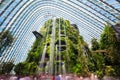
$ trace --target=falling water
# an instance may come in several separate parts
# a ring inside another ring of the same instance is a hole
[[[57,62],[55,62],[55,75],[57,75],[58,71],[57,66],[58,68]],[[57,50],[58,51],[57,47],[59,46],[57,44],[56,47],[56,53],[55,58],[57,61],[57,54],[58,56],[57,52],[58,54]]]
[[[58,32],[59,36],[59,44],[55,45],[55,35],[56,31],[55,33],[56,29],[56,18],[53,18],[53,24],[51,37],[50,50],[50,54],[49,61],[46,62],[45,59],[46,52],[47,48],[47,44],[45,44],[43,51],[41,60],[40,65],[41,71],[42,73],[45,68],[45,72],[47,72],[52,75],[55,73],[55,74],[60,73],[64,73],[65,74],[66,73],[65,64],[66,63],[62,62],[61,57],[61,45],[62,47],[61,42],[61,32],[60,19],[59,20],[59,27],[58,25],[59,29],[58,27],[59,33]],[[46,63],[46,66],[43,64]],[[65,32],[65,27],[64,30]],[[47,33],[48,31],[49,31],[48,29]],[[48,37],[48,33],[47,34]],[[49,30],[49,27],[48,28]],[[57,64],[58,63],[60,64]]]
[[[49,68],[49,62],[46,63],[45,72],[48,72]]]
[[[61,49],[61,30],[60,21],[60,17],[59,19],[59,51],[58,49],[59,53],[59,73],[61,73],[61,51],[60,53]]]
[[[63,74],[66,74],[66,71],[65,64],[66,63],[62,62],[62,66]]]
[[[45,61],[45,57],[47,48],[47,44],[45,44],[42,55],[40,63],[40,72],[43,72],[43,69],[45,66],[45,72],[48,71],[48,66],[49,62],[46,63],[46,62]],[[47,36],[48,38],[49,27],[48,25],[47,30],[46,38]],[[44,64],[45,62],[46,64],[46,66]]]
[[[44,48],[42,55],[41,62],[40,61],[40,66],[41,72],[43,72],[44,64],[46,52],[47,45],[45,45]]]
[[[56,25],[56,21],[55,23],[56,18],[53,18],[53,25],[52,29],[52,33],[51,37],[52,35],[51,39],[50,50],[51,51],[50,54],[50,67],[49,65],[50,69],[49,73],[52,75],[53,75],[54,65],[54,57],[55,53],[54,55],[55,51],[55,48],[54,50],[55,46],[55,33]]]

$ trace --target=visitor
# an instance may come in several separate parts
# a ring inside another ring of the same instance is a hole
[[[33,78],[33,80],[38,80],[36,75],[34,75]]]
[[[90,77],[90,76],[91,75],[88,74],[84,75],[84,76],[83,80],[91,80]]]
[[[24,76],[26,77],[20,78],[20,80],[33,80],[28,76]]]
[[[80,80],[83,80],[83,78],[84,77],[80,76]]]
[[[93,80],[98,80],[98,79],[97,75],[94,75],[93,72],[90,76],[90,79]]]
[[[17,79],[18,80],[20,80],[20,76],[18,74]]]
[[[66,80],[65,77],[65,75],[61,75],[60,80]]]
[[[71,78],[69,74],[66,74],[65,79],[67,80],[71,80]]]
[[[17,76],[13,75],[8,79],[11,80],[17,80]]]
[[[38,75],[38,80],[41,80],[41,74]]]
[[[60,76],[58,75],[56,75],[56,80],[60,80]]]
[[[95,76],[95,80],[99,80],[96,74]]]
[[[95,78],[93,73],[91,73],[90,78],[92,80],[96,79]]]
[[[53,74],[53,76],[52,80],[56,80],[55,76]]]
[[[74,80],[80,80],[80,78],[76,75],[74,75]]]
[[[62,75],[63,74],[59,74],[60,79]]]
[[[45,74],[42,73],[41,76],[41,80],[46,80],[46,78]]]

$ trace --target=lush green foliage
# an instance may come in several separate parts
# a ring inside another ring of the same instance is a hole
[[[96,46],[96,47],[93,49],[93,47],[92,47],[92,50],[97,50],[98,49],[99,50],[99,49],[105,50],[106,52],[98,53],[98,52],[97,53],[93,53],[93,58],[96,62],[95,62],[95,65],[96,65],[96,70],[95,71],[99,76],[102,76],[102,75],[109,75],[109,76],[113,76],[113,75],[119,76],[120,75],[120,69],[118,67],[120,67],[120,51],[119,48],[120,48],[120,45],[119,44],[120,44],[120,40],[119,39],[118,40],[114,31],[110,24],[106,24],[103,33],[101,34],[100,42],[97,43],[94,39],[92,40],[92,46]],[[97,48],[97,46],[101,46],[99,48]],[[99,43],[100,45],[98,45]],[[95,49],[95,48],[97,48],[97,49]],[[97,45],[97,46],[96,46]]]
[[[47,22],[45,26],[41,28],[41,31],[40,31],[43,37],[41,38],[36,39],[31,49],[28,54],[28,56],[25,62],[20,63],[16,65],[14,71],[17,73],[15,74],[24,75],[37,74],[39,70],[39,66],[38,68],[39,65],[40,57],[43,51],[44,44],[46,35],[46,28]],[[51,20],[47,21],[50,22],[51,22]]]
[[[91,52],[88,47],[87,43],[84,41],[83,37],[79,35],[79,31],[73,26],[71,26],[70,22],[61,18],[60,17],[61,34],[66,36],[61,37],[61,43],[67,46],[61,53],[62,59],[62,61],[64,61],[66,65],[66,70],[67,72],[78,73],[83,75],[87,74],[91,72],[94,72],[100,77],[104,75],[120,75],[120,68],[119,70],[120,64],[120,49],[119,51],[120,45],[120,40],[118,40],[113,29],[112,28],[109,24],[105,25],[105,28],[102,34],[99,42],[95,39],[92,39],[91,44],[92,42],[92,50],[104,50],[107,52],[98,53],[100,52]],[[36,74],[39,69],[38,67],[40,62],[40,59],[42,55],[45,43],[46,45],[47,43],[46,58],[47,58],[46,61],[48,61],[49,60],[51,43],[52,24],[52,20],[48,20],[41,29],[40,31],[43,36],[42,38],[36,40],[33,45],[31,50],[29,51],[28,56],[25,62],[17,64],[15,68],[15,72],[18,74],[25,74],[23,75],[30,74]],[[59,29],[59,19],[57,19],[56,22],[55,42],[55,46],[59,44]],[[56,56],[58,56],[58,52],[56,50]],[[56,59],[54,62],[57,61]]]
[[[85,74],[89,72],[89,68],[88,67],[90,60],[86,55],[91,55],[90,51],[87,44],[84,42],[83,37],[79,35],[79,31],[73,26],[71,26],[70,22],[67,20],[65,20],[61,18],[60,19],[61,32],[60,32],[62,35],[66,35],[66,37],[61,37],[61,43],[65,45],[66,45],[68,46],[64,49],[65,50],[61,52],[62,60],[67,64],[69,65],[66,65],[66,71],[68,72],[83,73]],[[26,62],[22,63],[18,63],[20,64],[16,65],[15,72],[18,74],[29,74],[33,72],[29,70],[29,67],[25,67],[28,65],[34,62],[34,63],[38,64],[35,66],[39,65],[40,59],[41,56],[43,52],[43,48],[46,43],[47,45],[47,49],[46,53],[49,58],[50,54],[50,47],[51,41],[52,25],[52,20],[48,20],[41,29],[40,32],[42,33],[43,37],[44,38],[38,39],[37,38],[32,47],[32,48],[28,54],[28,56]],[[58,40],[59,35],[59,30],[58,31],[59,27],[58,28],[59,24],[59,19],[56,19],[56,33],[55,31],[56,35],[55,43],[57,46],[59,39]],[[83,49],[84,47],[84,51]],[[57,54],[58,56],[58,53]]]
[[[10,46],[13,41],[13,37],[10,32],[10,31],[7,30],[1,33],[0,34],[0,53],[1,53],[4,51],[7,46]],[[0,55],[1,55],[2,54],[0,54]]]
[[[114,46],[114,49],[117,41],[117,39],[115,33],[111,26],[109,24],[105,25],[105,27],[104,31],[101,35],[100,44],[101,49],[106,49],[113,48]]]
[[[98,44],[97,39],[93,38],[91,41],[92,46],[92,50],[98,50],[99,48],[99,42]]]
[[[0,73],[3,74],[9,74],[13,68],[14,66],[15,65],[11,62],[5,62],[1,64]]]
[[[37,74],[38,71],[38,67],[36,63],[34,62],[29,63],[27,62],[22,62],[18,64],[15,66],[15,67],[14,71],[19,75],[24,75]]]

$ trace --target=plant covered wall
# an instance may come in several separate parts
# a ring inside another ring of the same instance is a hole
[[[116,34],[114,30],[111,26],[110,24],[106,24],[102,34],[101,35],[100,41],[95,40],[97,39],[92,39],[92,48],[93,52],[95,50],[102,50],[105,52],[95,52],[92,54],[93,58],[96,62],[95,63],[96,67],[95,71],[98,75],[103,76],[103,75],[114,76],[120,76],[120,68],[119,70],[120,64],[120,49],[119,51],[120,47],[120,42],[119,38],[116,37]]]
[[[55,66],[56,62],[59,62],[59,40],[61,44],[62,45],[60,53],[62,61],[63,62],[65,63],[66,71],[69,73],[74,73],[84,75],[88,74],[91,72],[92,72],[98,75],[98,77],[101,77],[105,75],[114,75],[119,76],[120,74],[120,68],[119,70],[120,64],[120,45],[120,40],[117,38],[113,29],[109,24],[106,24],[102,34],[101,35],[100,41],[97,41],[95,38],[91,40],[92,46],[92,53],[88,47],[87,43],[85,42],[83,37],[79,34],[79,30],[77,28],[70,24],[71,23],[67,20],[62,19],[64,18],[57,18],[55,22],[56,29],[55,27],[55,37],[54,48],[55,52],[54,59],[54,64]],[[45,45],[47,46],[46,50],[44,68],[44,72],[46,68],[45,66],[46,64],[50,59],[51,49],[51,40],[52,42],[51,35],[52,37],[53,20],[51,19],[45,22],[45,23],[40,30],[40,34],[44,37],[38,38],[36,39],[31,49],[28,54],[28,56],[25,62],[20,63],[16,65],[15,70],[16,73],[19,74],[38,74],[38,73],[40,69],[40,65],[43,52]],[[98,53],[93,51],[97,51],[98,49]],[[24,69],[24,73],[19,71],[23,71]],[[102,50],[104,52],[99,52]],[[21,64],[22,66],[22,67],[20,66]],[[60,27],[60,32],[59,30]],[[62,38],[59,38],[60,37]]]
[[[59,52],[61,53],[61,57],[62,61],[64,61],[66,65],[66,70],[67,72],[78,73],[82,73],[87,74],[89,72],[89,68],[88,66],[90,62],[91,64],[89,57],[89,55],[91,55],[90,51],[88,47],[88,46],[84,40],[82,36],[79,35],[79,33],[78,29],[77,29],[73,26],[72,26],[68,20],[65,20],[62,18],[61,17],[59,22],[59,18],[57,18],[56,21],[55,26],[56,24],[55,39],[55,45],[58,45],[59,43],[59,24],[61,29],[60,33],[61,35],[60,42],[61,40],[61,45],[62,45],[65,47],[62,47],[63,51]],[[47,57],[46,61],[48,61],[51,53],[50,51],[51,45],[51,40],[52,30],[53,24],[52,26],[53,20],[51,19],[47,21],[46,21],[44,25],[40,30],[40,32],[43,36],[42,38],[36,39],[36,40],[33,45],[31,50],[29,51],[28,56],[25,62],[23,63],[17,64],[20,65],[27,63],[26,65],[30,64],[29,65],[29,66],[33,64],[30,63],[38,64],[36,65],[34,65],[37,69],[34,70],[36,70],[35,73],[38,71],[38,65],[39,66],[44,47],[47,43],[46,55]],[[16,66],[16,69],[16,74],[17,72],[18,74],[17,70],[18,71],[17,69],[21,69],[22,71],[22,68],[17,68],[21,66]],[[58,53],[56,50],[57,53],[56,54],[55,52],[56,56],[58,56]],[[54,59],[54,62],[58,60],[56,59]],[[30,67],[25,66],[28,68]],[[25,69],[24,66],[23,68]],[[65,44],[66,46],[64,46]]]

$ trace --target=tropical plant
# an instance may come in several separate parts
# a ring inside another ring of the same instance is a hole
[[[99,48],[99,44],[97,40],[98,39],[93,38],[91,41],[92,46],[92,50],[98,50]]]
[[[14,66],[13,62],[4,62],[0,65],[2,65],[1,70],[2,74],[9,74],[13,68]]]
[[[106,25],[105,26],[103,33],[101,35],[100,44],[100,48],[107,51],[108,52],[104,53],[104,57],[103,55],[105,66],[106,66],[105,70],[106,69],[105,73],[108,74],[109,73],[109,75],[113,75],[113,73],[117,75],[120,75],[120,70],[117,68],[120,67],[119,63],[120,64],[119,58],[120,60],[120,52],[119,54],[120,51],[118,47],[120,46],[117,44],[120,44],[119,41],[116,36],[115,32],[111,26],[112,25],[108,24]],[[111,71],[109,72],[109,70],[113,70]]]
[[[23,72],[25,64],[21,62],[22,63],[18,63],[17,66],[16,64],[14,70],[16,74],[21,75],[23,74]]]

